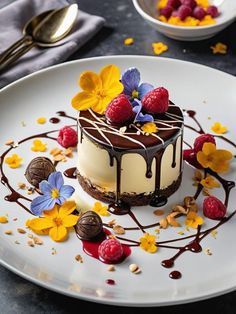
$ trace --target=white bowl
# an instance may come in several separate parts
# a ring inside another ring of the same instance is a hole
[[[133,0],[133,3],[138,13],[152,26],[158,31],[168,37],[179,40],[192,41],[207,39],[212,37],[225,28],[235,20],[236,16],[236,0],[213,0],[209,2],[215,5],[219,8],[220,16],[216,18],[216,23],[212,25],[194,27],[178,26],[168,24],[160,21],[156,18],[157,14],[156,6],[158,1],[156,0]]]

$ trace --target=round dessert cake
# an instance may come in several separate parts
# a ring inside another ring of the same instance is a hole
[[[99,200],[111,203],[124,202],[130,205],[145,205],[150,204],[156,206],[165,203],[166,199],[176,191],[181,183],[182,169],[183,115],[181,109],[170,101],[168,92],[164,87],[155,88],[147,82],[139,85],[140,74],[136,68],[131,68],[125,71],[122,76],[118,78],[118,70],[116,66],[110,65],[101,70],[100,76],[92,72],[85,72],[80,75],[80,86],[84,91],[75,96],[71,104],[79,110],[78,117],[78,162],[77,166],[79,183],[85,191],[95,198]],[[100,95],[105,96],[103,87],[105,74],[110,75],[109,71],[114,73],[110,85],[117,84],[117,90],[122,91],[115,97],[110,97],[110,101],[101,109],[100,104],[104,98],[98,99]],[[95,107],[87,105],[88,101],[99,101]],[[83,104],[85,95],[87,98],[86,108]],[[88,88],[89,84],[93,86]]]

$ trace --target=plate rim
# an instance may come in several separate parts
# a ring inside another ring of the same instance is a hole
[[[30,282],[55,292],[71,297],[91,302],[109,305],[125,306],[130,307],[154,307],[178,305],[201,301],[223,295],[236,290],[236,282],[233,286],[225,287],[223,290],[219,288],[207,294],[206,293],[202,294],[200,292],[197,296],[185,299],[182,295],[182,298],[173,300],[152,302],[140,302],[136,301],[135,303],[125,300],[120,301],[104,297],[96,297],[87,295],[84,293],[78,293],[73,291],[58,287],[55,285],[50,283],[46,283],[42,280],[36,278],[21,271],[15,267],[5,262],[0,255],[0,265]],[[204,68],[209,71],[225,76],[236,81],[236,76],[218,69],[213,68],[209,66],[194,62],[166,57],[160,57],[140,55],[113,55],[111,56],[99,56],[69,61],[48,67],[27,75],[15,81],[0,89],[0,94],[6,92],[16,85],[29,79],[45,72],[49,72],[57,68],[61,68],[69,66],[72,64],[86,63],[92,61],[111,59],[124,59],[128,58],[157,60],[159,62],[181,63],[199,68]]]

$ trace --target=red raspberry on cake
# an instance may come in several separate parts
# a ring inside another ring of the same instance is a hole
[[[152,90],[145,95],[142,100],[143,109],[147,112],[155,114],[159,113],[163,113],[167,111],[168,110],[169,102],[169,95],[168,90],[163,87],[159,87],[153,90]]]
[[[213,196],[210,196],[206,198],[203,203],[203,212],[205,216],[211,219],[217,220],[223,218],[225,215],[227,210],[225,205],[217,198]]]
[[[98,251],[99,257],[103,260],[108,263],[118,262],[121,258],[123,254],[123,248],[121,244],[118,240],[114,239],[105,239],[99,246]]]
[[[128,98],[124,94],[120,94],[115,98],[111,101],[106,110],[105,115],[108,122],[115,125],[121,125],[131,120],[134,115],[133,110],[133,108]]]
[[[78,139],[77,132],[72,128],[68,126],[66,126],[59,130],[59,134],[58,135],[57,140],[60,145],[65,148],[72,147],[76,146],[78,141]]]
[[[213,136],[209,134],[204,134],[202,135],[201,135],[195,139],[194,144],[194,152],[197,153],[202,150],[203,145],[208,142],[212,143],[216,145],[216,144],[215,140]]]

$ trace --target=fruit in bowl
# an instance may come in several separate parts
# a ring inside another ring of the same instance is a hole
[[[172,25],[183,26],[204,26],[214,24],[216,23],[216,18],[221,14],[216,6],[210,4],[209,0],[161,0],[157,2],[158,19],[162,22],[167,23]]]

